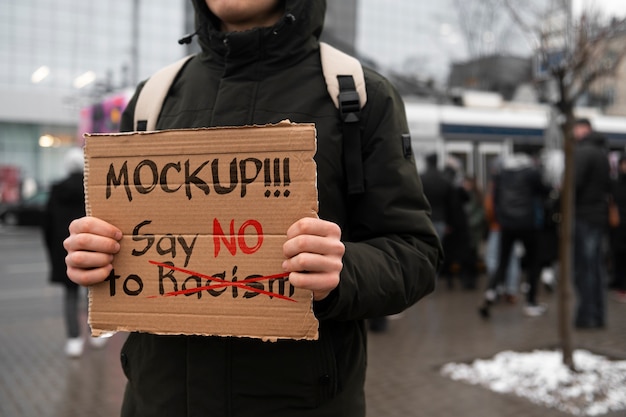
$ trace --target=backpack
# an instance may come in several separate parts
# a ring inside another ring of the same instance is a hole
[[[359,61],[355,58],[323,42],[320,42],[320,54],[323,73],[326,83],[328,92],[339,113],[342,122],[344,161],[348,185],[348,194],[361,194],[364,190],[364,184],[361,154],[360,131],[360,110],[366,103],[367,97],[363,70]],[[137,99],[134,116],[134,131],[149,131],[154,130],[164,101],[171,85],[179,72],[193,55],[189,55],[159,70],[146,81]]]

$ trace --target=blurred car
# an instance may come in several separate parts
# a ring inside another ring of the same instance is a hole
[[[42,222],[48,198],[48,191],[40,191],[30,197],[15,203],[11,203],[0,206],[0,222],[6,225],[15,226],[19,225],[32,226],[38,226],[42,224]]]

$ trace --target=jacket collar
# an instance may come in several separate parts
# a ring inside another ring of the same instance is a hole
[[[297,62],[317,47],[319,37],[322,31],[326,6],[325,0],[285,0],[285,14],[276,25],[271,27],[257,28],[242,32],[221,32],[218,19],[210,12],[204,0],[193,0],[196,11],[196,28],[200,44],[204,57],[225,67],[225,75],[231,72],[238,72],[248,67],[261,76],[267,73]]]

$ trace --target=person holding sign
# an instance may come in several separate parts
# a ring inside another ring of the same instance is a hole
[[[226,126],[263,125],[288,120],[297,123],[314,123],[317,134],[316,153],[319,217],[298,219],[286,232],[283,268],[292,286],[312,291],[314,312],[319,322],[318,340],[280,340],[273,342],[241,337],[163,335],[131,332],[122,350],[121,362],[128,381],[121,416],[217,415],[242,416],[365,416],[366,319],[400,313],[434,290],[437,272],[442,262],[442,249],[430,218],[430,207],[423,193],[413,157],[402,100],[390,83],[377,73],[365,68],[367,103],[362,109],[359,123],[364,191],[349,194],[342,148],[343,136],[338,112],[327,92],[320,61],[319,42],[325,11],[325,0],[194,0],[198,40],[203,51],[189,60],[171,86],[157,122],[156,130]],[[83,217],[70,224],[70,237],[66,240],[68,276],[82,286],[102,283],[111,274],[113,257],[120,249],[121,231],[115,226],[95,217]],[[122,115],[122,130],[132,131],[137,92]]]

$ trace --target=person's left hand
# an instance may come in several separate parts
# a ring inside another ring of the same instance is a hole
[[[294,223],[287,231],[287,240],[283,246],[283,253],[287,259],[283,262],[282,267],[286,272],[290,272],[289,281],[294,287],[312,290],[315,301],[323,300],[339,284],[340,274],[343,267],[342,258],[346,249],[341,240],[341,230],[337,224],[316,218],[302,218]]]

